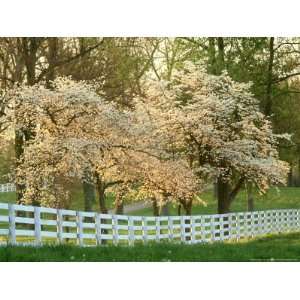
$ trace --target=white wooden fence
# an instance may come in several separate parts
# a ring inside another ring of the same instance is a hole
[[[171,216],[150,217],[103,214],[98,213],[28,206],[0,203],[0,240],[5,243],[15,244],[20,243],[28,243],[37,245],[50,242],[72,242],[81,246],[98,245],[105,243],[122,244],[132,244],[140,242],[168,240],[189,243],[195,243],[219,241],[233,239],[238,240],[245,237],[251,237],[274,233],[300,231],[300,209],[282,210],[275,210],[251,212],[233,213],[221,215]]]
[[[0,193],[11,192],[15,191],[16,189],[16,188],[14,183],[7,183],[3,184],[0,184]]]

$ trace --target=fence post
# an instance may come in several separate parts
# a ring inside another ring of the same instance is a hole
[[[96,231],[96,243],[98,246],[101,245],[102,241],[101,240],[101,224],[100,215],[97,213],[95,213],[95,217]]]
[[[35,241],[37,245],[41,245],[42,240],[41,237],[41,219],[40,215],[41,215],[40,211],[40,207],[34,207],[34,216],[35,234]]]
[[[293,221],[294,215],[292,210],[289,210],[288,213],[288,220],[289,220],[288,224],[288,228],[289,232],[293,231]]]
[[[206,238],[204,237],[206,236],[205,231],[205,216],[201,216],[200,221],[200,231],[201,235],[200,242],[204,243]]]
[[[168,219],[168,227],[169,241],[172,241],[173,239],[173,220],[171,216],[169,216]]]
[[[254,216],[254,212],[251,212],[250,217],[250,225],[251,231],[250,229],[251,235],[252,239],[255,235],[255,227]]]
[[[220,241],[223,241],[224,239],[224,216],[222,215],[220,215],[219,220],[219,233]]]
[[[160,217],[158,217],[160,216],[156,217],[156,242],[159,242],[160,238]]]
[[[57,209],[57,231],[58,243],[63,243],[63,218],[62,211],[59,209]]]
[[[118,220],[116,215],[112,215],[112,230],[113,240],[113,244],[116,245],[118,244]]]
[[[226,239],[231,240],[234,230],[235,230],[235,234],[236,232],[236,228],[235,226],[233,230],[232,224],[233,222],[232,218],[233,220],[233,216],[234,215],[230,214],[228,216],[228,230],[227,232],[228,238]]]
[[[283,212],[283,232],[287,231],[286,230],[286,214],[284,210]]]
[[[284,232],[284,213],[282,210],[280,213],[279,228],[280,228],[279,232],[281,233]]]
[[[277,233],[277,215],[278,211],[276,210],[274,211],[273,226],[273,233]]]
[[[211,216],[210,221],[210,225],[211,237],[211,241],[214,241],[215,239],[215,227],[214,220],[214,216]]]
[[[185,243],[185,223],[184,216],[181,216],[180,222],[180,226],[181,240],[182,243]]]
[[[142,219],[142,232],[143,242],[146,243],[148,239],[147,230],[147,220],[145,216],[143,216]]]
[[[290,210],[288,210],[287,213],[287,230],[289,233],[291,226],[291,221],[290,214]]]
[[[82,212],[78,211],[76,213],[76,217],[77,233],[77,243],[81,246],[83,246],[83,223],[82,225],[83,221]]]
[[[293,219],[292,226],[292,230],[295,231],[296,229],[296,210],[293,209],[292,212],[292,221]]]
[[[289,226],[289,231],[293,231],[294,227],[294,212],[293,210],[289,210],[289,221],[290,219]]]
[[[133,218],[134,217],[130,216],[128,218],[128,229],[129,241],[129,245],[132,246],[134,245],[134,237]]]
[[[271,212],[269,212],[267,213],[268,217],[267,219],[268,221],[268,232],[269,234],[272,233],[272,216]]]
[[[298,213],[296,209],[292,211],[294,211],[294,217],[293,221],[294,219],[293,228],[295,232],[297,229],[297,217]]]
[[[236,224],[236,238],[238,242],[240,238],[240,222],[239,213],[236,214],[236,220],[235,218]]]
[[[281,211],[277,211],[276,216],[276,223],[277,233],[280,233],[281,231],[281,219],[282,213]]]
[[[191,226],[190,224],[191,230],[191,243],[195,243],[196,241],[196,235],[195,220],[193,216],[190,216],[190,222]]]
[[[15,216],[15,212],[14,205],[12,204],[8,204],[9,216],[9,242],[11,245],[15,245],[16,243],[16,229]]]

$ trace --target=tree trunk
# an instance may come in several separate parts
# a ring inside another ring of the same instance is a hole
[[[52,82],[55,78],[55,65],[57,60],[58,50],[58,38],[56,37],[49,37],[47,41],[48,43],[48,49],[49,49],[47,58],[49,66],[48,67],[48,71],[46,75],[46,84],[47,88],[51,88],[52,87],[51,80]]]
[[[22,39],[21,37],[22,45],[22,49],[25,63],[27,79],[27,84],[31,86],[35,84],[36,82],[36,70],[37,56],[37,52],[41,42],[42,42],[43,38],[32,37],[26,38],[28,37],[23,37]]]
[[[19,39],[18,40],[19,49],[20,57],[21,55],[25,64],[27,80],[27,84],[31,86],[35,84],[37,53],[40,41],[40,38],[33,38],[35,37],[29,38],[24,37]],[[20,160],[24,152],[24,148],[26,141],[28,141],[32,138],[32,134],[30,128],[18,129],[15,132],[15,149],[16,167],[18,167],[20,163]],[[16,189],[17,203],[22,203],[22,199],[24,195],[25,188],[26,188],[24,184],[20,184],[16,181]],[[17,124],[19,115],[16,119]]]
[[[21,155],[23,154],[24,150],[24,145],[23,134],[21,130],[20,129],[16,129],[18,130],[15,130],[15,150],[16,164],[16,168],[18,168],[20,167],[20,163]],[[24,193],[25,185],[18,182],[18,180],[16,180],[16,200],[18,204],[22,204]]]
[[[238,181],[234,187],[235,188],[231,188],[229,182],[225,180],[221,177],[219,177],[217,182],[218,184],[218,213],[221,214],[229,213],[230,211],[230,206],[233,201],[237,195],[243,185],[245,181],[245,177],[242,176]]]
[[[93,209],[93,205],[95,202],[96,201],[95,188],[94,184],[92,182],[92,176],[91,172],[89,168],[86,168],[84,171],[82,181],[82,185],[84,197],[84,205],[85,211],[92,211]]]
[[[100,212],[104,214],[107,214],[108,212],[108,210],[106,206],[105,199],[106,201],[105,196],[105,189],[103,187],[99,187],[98,191],[99,195],[99,202]]]
[[[295,186],[299,187],[300,185],[300,159],[298,159],[298,167],[297,178],[297,182],[296,180],[297,185]]]
[[[122,192],[118,192],[116,193],[115,206],[115,214],[122,215],[124,212],[123,195],[123,193]]]
[[[161,215],[164,216],[168,216],[169,214],[169,203],[165,203],[161,208]]]
[[[215,43],[215,39],[214,37],[210,37],[209,39],[208,37],[208,47],[209,51],[208,64],[208,68],[209,72],[213,74],[217,74],[216,54]]]
[[[82,182],[82,183],[84,198],[84,207],[85,211],[92,211],[93,209],[93,205],[95,202],[96,195],[95,194],[95,188],[93,184],[85,181]]]
[[[184,206],[185,212],[186,215],[191,215],[192,213],[192,201],[190,201]]]
[[[274,37],[272,37],[270,38],[269,47],[269,60],[267,73],[266,88],[266,96],[265,111],[265,115],[270,116],[272,112],[272,88],[273,74],[274,54]]]
[[[97,172],[95,175],[96,180],[96,184],[98,195],[100,212],[104,214],[107,214],[108,212],[108,210],[106,206],[105,192],[105,186],[104,181],[103,183],[100,176]]]
[[[178,206],[178,216],[181,216],[181,210],[182,206],[180,203]]]
[[[288,187],[292,187],[293,185],[293,171],[291,166],[289,173],[288,174]]]
[[[219,37],[217,38],[218,52],[218,59],[217,64],[218,74],[220,74],[225,67],[225,62],[224,45],[224,41],[223,37]]]
[[[251,183],[249,183],[247,189],[247,201],[248,211],[254,211],[254,201],[253,192],[253,188]]]
[[[105,185],[103,181],[102,181],[100,176],[96,171],[95,175],[96,181],[96,186],[98,194],[99,199],[99,203],[100,213],[105,214],[109,213],[108,212],[105,201]],[[108,230],[106,229],[101,229],[101,234],[108,234]],[[101,219],[101,224],[105,224],[107,223],[105,219]],[[107,242],[104,238],[101,242],[102,244],[106,244]]]
[[[155,216],[159,216],[159,207],[156,199],[152,199],[153,214]]]
[[[216,201],[218,198],[218,186],[217,181],[214,181],[213,184],[213,196]]]
[[[229,198],[230,192],[230,187],[229,183],[225,181],[221,178],[219,177],[217,181],[217,189],[218,207],[218,213],[221,214],[229,213],[230,211],[230,196]]]
[[[186,227],[184,231],[185,231],[186,234],[188,234],[185,238],[186,241],[190,241],[191,239],[191,223],[189,219],[187,219],[183,222],[185,222],[185,225],[190,225]],[[192,212],[192,201],[188,201],[183,204],[183,206],[185,210],[185,214],[189,216],[191,216]]]

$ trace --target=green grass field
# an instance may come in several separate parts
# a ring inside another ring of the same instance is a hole
[[[185,245],[166,243],[156,243],[145,245],[137,245],[133,247],[123,246],[108,246],[80,248],[72,245],[50,246],[44,246],[39,248],[18,246],[14,247],[4,246],[0,247],[0,261],[223,261],[290,260],[288,261],[300,260],[300,234],[275,235],[253,240],[246,240],[238,242],[231,242],[199,245]],[[255,210],[261,210],[287,208],[300,208],[300,188],[292,188],[289,187],[277,189],[273,188],[265,195],[255,195]],[[197,205],[193,206],[193,214],[209,214],[216,213],[217,209],[217,204],[212,192],[208,191],[200,196],[207,201],[207,206]],[[232,204],[232,211],[246,211],[247,207],[246,194],[243,190]],[[73,200],[72,209],[83,210],[83,195],[81,191],[75,189],[72,194]],[[0,202],[15,202],[15,193],[0,193]],[[139,215],[152,215],[152,208],[137,211],[132,214]],[[108,207],[112,207],[114,198],[111,193],[108,202]],[[171,207],[169,212],[173,215],[177,215],[177,207]],[[95,202],[95,210],[97,210],[97,205]]]
[[[264,195],[260,195],[256,192],[254,196],[255,202],[255,210],[281,209],[285,209],[300,208],[300,188],[294,187],[282,187],[280,188],[272,188]],[[201,198],[206,201],[207,205],[206,207],[201,204],[195,204],[192,209],[192,214],[215,214],[217,211],[217,202],[214,196],[212,191],[207,191],[200,195]],[[241,191],[236,198],[232,204],[231,210],[234,212],[247,211],[247,196],[245,191]],[[138,215],[152,215],[153,213],[152,208],[148,208],[137,211],[131,214]],[[178,211],[177,207],[171,206],[169,210],[170,215],[177,215]]]
[[[300,188],[294,187],[281,187],[280,189],[272,188],[264,195],[255,194],[255,210],[282,209],[300,208]],[[192,214],[213,214],[217,212],[217,203],[212,191],[208,191],[200,195],[202,199],[206,201],[207,205],[206,207],[201,204],[195,203],[192,210]],[[84,209],[83,195],[82,190],[78,188],[74,188],[71,194],[72,202],[71,209],[80,210]],[[243,211],[247,210],[247,199],[245,191],[241,191],[233,203],[231,209],[234,212]],[[14,203],[15,201],[15,195],[14,191],[9,193],[0,193],[0,202],[5,202]],[[131,215],[153,215],[152,207],[136,211]],[[107,208],[113,208],[114,202],[114,195],[110,193],[107,196]],[[177,207],[171,206],[169,211],[171,215],[177,215]],[[98,203],[96,202],[93,207],[94,211],[98,210]]]
[[[84,210],[84,197],[83,192],[81,188],[77,186],[74,186],[71,191],[71,196],[70,194],[71,200],[71,204],[70,209],[79,210]],[[16,201],[16,196],[15,192],[8,192],[4,193],[0,193],[0,202],[7,203],[15,203]],[[107,207],[108,209],[112,209],[114,206],[114,196],[112,193],[108,193],[106,197],[106,201]],[[97,200],[93,205],[93,210],[97,211],[99,206],[98,205]]]
[[[137,245],[132,247],[112,246],[90,247],[82,248],[75,246],[64,245],[62,246],[45,246],[37,248],[26,246],[20,246],[14,247],[6,246],[0,247],[0,261],[99,261],[119,262],[128,261],[164,262],[173,261],[264,261],[300,261],[300,233],[294,234],[276,235],[272,235],[267,237],[235,243],[220,243],[208,244],[186,245],[166,243],[156,243],[144,245]]]

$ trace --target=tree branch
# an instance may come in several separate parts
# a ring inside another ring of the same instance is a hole
[[[238,182],[234,188],[231,192],[229,196],[229,199],[231,203],[235,198],[242,186],[245,180],[245,177],[241,177]]]
[[[104,184],[105,188],[105,189],[109,187],[114,186],[114,185],[123,183],[125,181],[119,180],[116,181],[108,182]]]
[[[278,83],[287,79],[291,77],[297,76],[300,75],[300,72],[296,72],[296,73],[289,74],[283,77],[279,78],[272,82],[274,83]]]
[[[79,58],[81,58],[85,56],[87,54],[101,46],[104,42],[104,39],[102,39],[101,42],[100,42],[93,46],[88,48],[85,50],[76,55],[65,60],[56,62],[52,67],[52,69],[62,66],[71,62]],[[44,76],[48,74],[51,70],[49,67],[48,68],[43,70],[38,77],[36,81],[37,82],[41,81]]]

